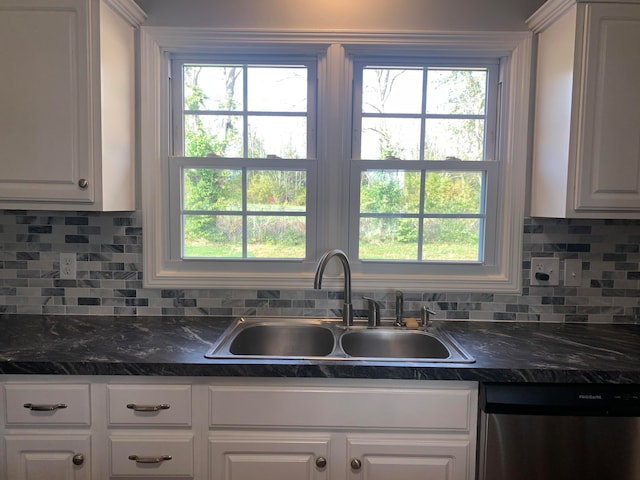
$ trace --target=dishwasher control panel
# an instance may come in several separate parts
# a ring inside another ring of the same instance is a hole
[[[640,416],[640,386],[630,385],[559,384],[497,384],[489,383],[481,385],[480,392],[480,407],[482,411],[489,413],[504,413],[560,415],[621,416]]]

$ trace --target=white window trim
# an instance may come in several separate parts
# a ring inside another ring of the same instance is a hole
[[[306,53],[311,45],[326,53],[326,62],[348,62],[348,55],[368,54],[374,45],[377,53],[402,47],[404,52],[423,52],[427,48],[431,54],[452,56],[471,53],[508,59],[504,73],[507,88],[502,91],[502,122],[504,126],[501,142],[503,177],[500,222],[504,227],[496,238],[500,245],[498,262],[477,276],[453,269],[447,274],[431,272],[427,263],[424,274],[361,274],[354,265],[353,287],[362,290],[383,290],[399,288],[409,291],[518,292],[521,287],[522,228],[525,200],[529,110],[529,85],[531,62],[531,34],[527,32],[463,32],[459,33],[417,32],[350,32],[346,33],[248,30],[230,30],[172,27],[143,27],[140,33],[141,65],[140,111],[141,115],[140,136],[142,199],[144,286],[154,288],[266,288],[297,289],[311,287],[315,261],[303,262],[303,273],[257,273],[248,270],[237,272],[186,271],[169,258],[170,235],[166,214],[169,210],[168,173],[163,161],[168,155],[166,122],[170,113],[169,94],[166,81],[169,53],[206,51],[213,45],[224,45],[226,51],[245,51],[247,46],[290,45],[293,54],[298,44],[304,46]],[[323,188],[318,193],[318,201],[328,205],[318,217],[318,230],[325,233],[318,246],[320,252],[347,243],[347,231],[337,227],[346,223],[348,209],[340,207],[348,201],[348,181],[343,189],[323,198]],[[318,128],[322,135],[318,139],[318,158],[345,159],[344,151],[349,152],[348,125],[325,116],[319,106]],[[333,103],[350,104],[350,98],[340,98],[347,89],[342,87],[351,80],[343,77],[347,68],[335,72],[319,94]],[[319,167],[319,179],[340,178],[345,167],[336,160]],[[321,151],[327,145],[340,150],[340,155],[323,155]],[[341,285],[337,279],[327,285]],[[320,62],[319,71],[328,67]]]

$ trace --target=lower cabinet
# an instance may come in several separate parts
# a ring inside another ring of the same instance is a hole
[[[386,479],[401,480],[423,479],[428,480],[460,480],[474,478],[469,476],[468,467],[472,465],[471,459],[474,453],[470,451],[470,441],[463,439],[456,440],[439,438],[435,436],[396,437],[388,435],[379,435],[375,437],[347,438],[347,479],[380,480]]]
[[[12,480],[87,480],[92,479],[90,464],[90,434],[38,433],[40,434],[10,435],[5,436],[5,443],[7,470],[5,478]]]
[[[317,436],[283,433],[245,432],[238,435],[233,432],[220,432],[210,439],[210,451],[211,473],[210,478],[223,480],[280,480],[284,479],[317,480],[332,478],[355,480],[458,480],[469,479],[470,442],[465,439],[444,441],[436,436],[403,436],[384,434],[372,434],[364,436],[353,436],[341,434],[321,434]]]
[[[468,382],[405,382],[383,381],[314,382],[310,381],[252,381],[230,379],[209,387],[209,480],[296,479],[381,480],[469,480],[474,479],[477,412],[477,386]]]
[[[301,480],[322,480],[330,478],[327,473],[331,438],[328,434],[311,434],[268,432],[245,432],[221,431],[209,437],[210,455],[210,478],[230,480],[251,480],[255,479],[268,480],[296,479]]]
[[[477,385],[471,382],[328,379],[185,378],[134,377],[15,376],[5,375],[0,376],[1,446],[5,453],[0,456],[0,480],[141,480],[145,479],[242,480],[472,480],[475,474],[477,414]]]

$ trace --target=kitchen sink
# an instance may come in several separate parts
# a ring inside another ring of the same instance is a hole
[[[475,361],[456,341],[444,332],[436,330],[423,331],[387,326],[368,328],[366,322],[360,323],[354,321],[354,326],[344,327],[341,319],[278,317],[249,317],[235,320],[204,356],[213,359],[309,360],[332,361],[359,360],[393,362],[407,361],[412,362],[432,362],[471,363]]]
[[[233,339],[229,348],[229,352],[234,355],[254,355],[311,357],[328,355],[334,350],[335,340],[331,329],[317,325],[279,325],[260,324],[248,326],[239,332]]]
[[[346,332],[340,337],[341,349],[348,355],[352,357],[415,358],[447,359],[452,355],[443,342],[437,338],[419,331],[411,330],[367,329],[368,330],[350,331]]]

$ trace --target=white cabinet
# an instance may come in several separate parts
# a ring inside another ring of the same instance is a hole
[[[640,87],[640,56],[637,49],[640,44],[640,1],[624,0],[603,2],[578,0],[548,0],[527,22],[536,35],[538,47],[532,168],[531,215],[543,217],[640,218]]]
[[[477,384],[473,382],[340,379],[170,377],[47,376],[7,375],[0,377],[0,480],[180,480],[473,480],[475,472],[477,417]]]
[[[257,432],[241,432],[224,430],[211,434],[209,439],[210,455],[210,478],[230,480],[280,480],[285,479],[308,480],[328,480],[328,463],[330,443],[330,435],[325,433]]]
[[[349,437],[347,446],[349,467],[347,473],[347,480],[461,480],[474,478],[468,468],[468,457],[471,453],[469,441],[463,438],[455,439],[438,436],[396,436],[387,434],[374,436],[370,435]]]
[[[474,384],[462,382],[429,382],[427,386],[414,382],[361,382],[357,386],[343,384],[323,385],[292,381],[287,383],[243,380],[242,383],[226,381],[210,387],[209,418],[210,480],[250,480],[256,478],[274,480],[283,478],[357,480],[469,480],[474,479],[477,389]]]
[[[0,472],[0,478],[12,480],[91,480],[91,438],[90,397],[89,384],[26,383],[16,383],[10,382],[5,384],[2,393],[4,409],[4,436],[6,472]]]
[[[121,477],[141,479],[158,478],[194,478],[194,434],[192,430],[192,385],[183,383],[178,385],[138,383],[134,384],[110,384],[106,386],[109,464],[108,474],[109,478],[116,479]]]
[[[135,210],[134,180],[135,167],[134,134],[134,29],[144,18],[144,14],[132,0],[0,0],[0,64],[2,68],[2,83],[0,92],[0,208],[79,210]]]
[[[91,480],[91,473],[88,454],[90,450],[90,436],[86,434],[78,435],[64,434],[41,433],[28,435],[10,435],[6,437],[7,478],[11,480]]]

